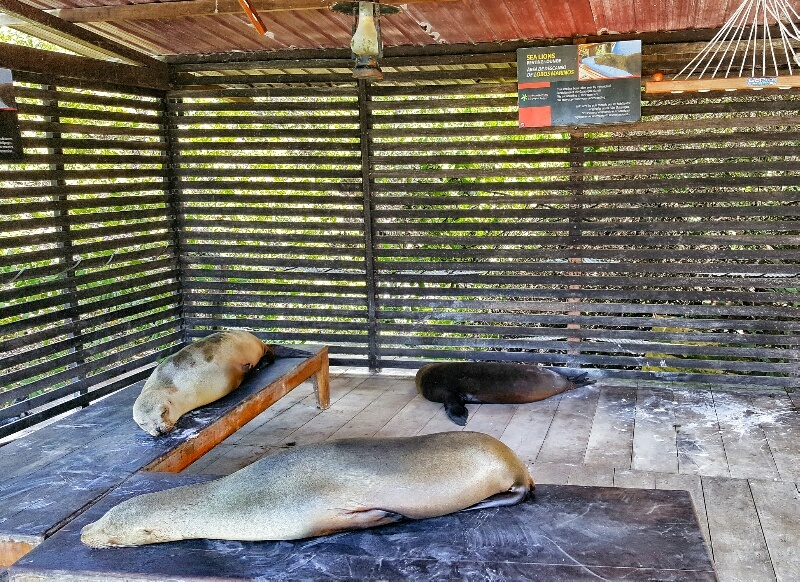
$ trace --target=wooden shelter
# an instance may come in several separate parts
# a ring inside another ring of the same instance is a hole
[[[799,102],[797,89],[643,95],[642,120],[636,123],[538,129],[518,127],[516,48],[641,38],[643,77],[677,72],[713,35],[732,7],[722,0],[658,2],[499,0],[408,0],[399,13],[382,18],[384,80],[369,83],[351,78],[351,17],[331,10],[329,0],[254,1],[268,32],[257,34],[237,2],[231,0],[159,2],[0,0],[1,23],[68,49],[73,55],[1,44],[0,67],[12,69],[25,157],[0,164],[0,363],[0,437],[5,437],[147,377],[154,363],[193,338],[219,328],[244,327],[271,341],[329,344],[333,362],[350,366],[412,368],[440,358],[521,361],[589,370],[593,375],[626,379],[654,378],[791,388],[799,386]]]

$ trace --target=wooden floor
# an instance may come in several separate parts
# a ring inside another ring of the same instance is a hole
[[[603,381],[541,402],[522,405],[471,405],[467,429],[491,434],[508,444],[529,466],[536,483],[545,483],[689,490],[721,581],[799,581],[800,573],[800,395],[772,389],[717,389],[650,383],[637,386]],[[311,387],[303,384],[191,466],[185,472],[216,474],[230,473],[282,447],[352,436],[404,436],[462,429],[449,421],[440,406],[416,394],[413,376],[403,372],[374,374],[342,369],[331,371],[331,409],[318,411]]]

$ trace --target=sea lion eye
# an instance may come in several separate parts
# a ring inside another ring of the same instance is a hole
[[[245,372],[247,372],[253,367],[251,363],[250,364],[249,362],[242,365],[242,370]]]

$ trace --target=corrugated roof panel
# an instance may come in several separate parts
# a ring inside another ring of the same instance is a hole
[[[551,36],[545,23],[545,19],[540,10],[537,3],[526,0],[505,0],[504,4],[514,19],[520,32],[520,38],[526,39],[531,38],[542,38]]]
[[[387,47],[444,43],[453,44],[561,38],[609,33],[638,33],[720,27],[738,5],[739,0],[572,0],[566,3],[549,0],[433,0],[406,4],[394,2],[403,12],[383,18],[384,43]],[[81,25],[146,51],[164,55],[267,50],[348,48],[353,20],[348,16],[324,8],[319,10],[265,11],[260,13],[269,33],[262,37],[256,32],[243,12],[212,14],[188,14],[180,17],[143,20],[113,21]],[[141,0],[31,0],[31,4],[41,7],[58,8],[97,7],[149,3]]]

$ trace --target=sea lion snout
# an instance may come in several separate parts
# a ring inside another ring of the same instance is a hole
[[[135,505],[123,501],[122,504],[111,509],[106,514],[96,521],[88,524],[82,528],[80,538],[82,543],[92,548],[131,547],[168,541],[167,537],[158,531],[159,527],[150,520],[150,511],[146,511],[141,514]]]
[[[172,419],[171,404],[168,400],[162,400],[150,394],[140,397],[135,403],[133,409],[133,416],[134,420],[144,431],[153,436],[160,436],[171,432],[174,428],[177,419]]]

